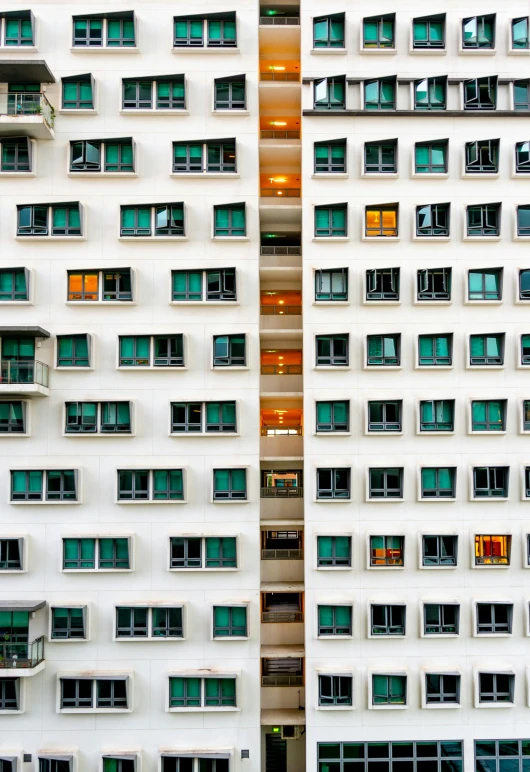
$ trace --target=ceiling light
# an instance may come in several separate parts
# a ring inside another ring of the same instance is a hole
[[[273,121],[272,120],[271,125],[276,126],[286,126],[287,124],[287,122],[283,121]]]

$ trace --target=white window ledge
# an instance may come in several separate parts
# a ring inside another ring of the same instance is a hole
[[[75,54],[79,53],[86,54],[136,54],[140,53],[140,49],[136,46],[115,46],[73,46],[69,48],[70,52]]]
[[[39,242],[79,242],[86,241],[87,237],[83,235],[79,236],[42,236],[38,235],[28,236],[15,235],[15,240],[28,243]]]
[[[178,47],[171,47],[171,52],[174,54],[206,54],[210,55],[215,54],[221,54],[225,55],[232,54],[240,54],[240,50],[239,47],[225,47],[221,46],[217,47],[199,46],[186,46]]]
[[[330,237],[322,236],[320,237],[313,237],[312,240],[314,242],[334,243],[343,242],[350,242],[350,236],[332,236]]]
[[[414,172],[411,174],[411,178],[416,179],[429,179],[433,180],[438,179],[448,179],[450,175],[448,172],[444,173],[418,173]]]
[[[310,55],[345,55],[348,53],[346,48],[337,47],[335,48],[330,47],[328,48],[310,48]]]
[[[250,238],[247,236],[211,236],[211,240],[215,242],[249,242]]]
[[[88,115],[97,115],[98,111],[93,108],[82,108],[68,109],[63,108],[56,110],[56,114],[67,115],[83,115],[81,116]]]
[[[12,179],[19,178],[34,178],[37,176],[35,172],[0,172],[0,177],[3,178],[14,178]]]
[[[121,109],[119,112],[120,115],[143,116],[149,116],[162,115],[166,116],[171,115],[172,117],[178,115],[189,116],[191,112],[187,109],[181,109],[177,108],[171,109],[159,109],[151,108],[149,109]]]
[[[225,300],[227,301],[217,300],[191,300],[175,301],[173,300],[168,302],[170,306],[180,306],[187,307],[191,306],[208,307],[237,307],[240,305],[239,301]]]
[[[249,116],[250,114],[248,109],[214,109],[210,111],[212,116],[232,116],[230,117],[239,116]]]
[[[171,178],[180,180],[189,179],[239,179],[241,174],[229,172],[225,173],[217,172],[174,172],[170,174]]]
[[[164,235],[162,236],[119,236],[117,240],[124,242],[147,242],[151,243],[162,242],[189,242],[189,236],[178,236]]]
[[[346,179],[350,178],[348,173],[333,173],[321,172],[319,173],[313,173],[311,176],[312,179],[333,179],[335,180]]]
[[[96,301],[65,301],[65,305],[70,306],[84,307],[101,306],[125,306],[123,307],[137,306],[136,301],[120,301],[114,300],[108,301],[98,300]]]
[[[86,178],[121,178],[125,179],[130,178],[138,178],[138,173],[134,172],[107,172],[103,171],[97,172],[89,172],[85,171],[79,172],[68,171],[67,176],[71,178],[81,179]]]

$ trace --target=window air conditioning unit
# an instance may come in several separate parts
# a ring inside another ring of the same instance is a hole
[[[290,725],[288,726],[282,726],[282,730],[281,735],[282,739],[289,740],[299,740],[299,726]]]

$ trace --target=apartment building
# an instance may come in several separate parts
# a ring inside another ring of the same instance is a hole
[[[0,772],[524,772],[530,762],[530,590],[530,457],[529,453],[530,283],[530,53],[528,5],[517,0],[504,8],[488,0],[431,7],[412,0],[407,5],[276,0],[108,2],[98,6],[34,1],[29,8],[13,1],[0,9],[0,463]]]

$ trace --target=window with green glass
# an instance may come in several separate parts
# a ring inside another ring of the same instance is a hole
[[[95,569],[96,565],[95,559],[96,551],[96,538],[63,538],[63,569]]]
[[[191,17],[174,17],[174,47],[195,47],[204,45],[204,17],[193,16]]]
[[[0,403],[0,434],[4,434],[17,433],[22,434],[26,433],[26,403],[21,401],[5,401]]]
[[[503,268],[494,268],[492,269],[470,270],[468,276],[468,298],[470,301],[475,300],[502,300],[502,286]]]
[[[0,301],[27,301],[29,298],[29,271],[24,268],[15,268],[13,269],[0,269]]]
[[[214,237],[242,237],[246,236],[246,216],[244,203],[225,206],[214,206]]]
[[[314,48],[345,48],[345,13],[339,13],[328,16],[323,16],[314,18],[313,23],[313,44]]]
[[[4,13],[4,22],[5,26],[4,45],[8,47],[17,46],[35,46],[34,33],[34,17],[32,11],[28,10],[26,11],[9,11]]]
[[[516,142],[515,149],[515,170],[517,174],[525,174],[530,173],[530,141]]]
[[[317,742],[318,764],[318,772],[351,772],[352,762],[359,772],[373,772],[374,765],[383,772],[396,771],[400,768],[411,770],[423,766],[433,769],[449,768],[454,772],[463,772],[463,741],[431,741],[405,742],[400,740],[395,742]],[[481,772],[482,764],[478,764],[475,772]],[[505,747],[505,741],[499,741],[499,746]],[[492,765],[487,768],[495,771],[496,766]]]
[[[90,362],[89,354],[90,348],[90,338],[88,334],[77,334],[79,335],[57,336],[57,367],[90,367]]]
[[[65,430],[66,434],[79,433],[85,434],[97,432],[98,428],[97,420],[98,416],[98,402],[65,402],[66,421]]]
[[[151,359],[150,354],[151,340],[150,336],[120,336],[119,341],[119,367],[131,366],[129,367],[149,366]]]
[[[387,140],[383,142],[366,142],[364,148],[364,174],[380,174],[397,173],[397,153],[398,145],[397,140]]]
[[[169,707],[201,707],[201,679],[189,677],[169,677]]]
[[[131,79],[127,78],[122,80],[122,109],[127,110],[150,110],[153,106],[153,79]]]
[[[130,402],[101,402],[101,433],[131,433],[131,413]]]
[[[103,44],[103,29],[104,19],[101,17],[81,17],[73,16],[73,47],[101,47]]]
[[[434,431],[439,432],[448,431],[452,432],[454,429],[454,400],[424,400],[420,402],[420,431]]]
[[[349,431],[349,401],[322,401],[316,403],[316,432],[345,432]]]
[[[347,204],[329,206],[315,206],[315,237],[345,237],[347,234]]]
[[[231,678],[204,678],[204,705],[218,707],[236,707],[236,680],[234,676]]]
[[[83,141],[70,142],[70,161],[69,172],[102,172],[102,142],[98,140],[81,140]]]
[[[247,628],[247,606],[213,606],[213,638],[220,638],[247,637],[248,633]]]
[[[369,110],[396,110],[396,77],[391,77],[374,80],[368,80],[364,81],[364,109]]]
[[[472,431],[477,432],[485,431],[494,432],[505,431],[506,425],[506,400],[493,400],[477,401],[475,400],[471,402]]]
[[[82,236],[81,225],[81,206],[78,202],[74,204],[54,205],[41,204],[41,205],[17,206],[17,236]]]
[[[225,402],[205,402],[206,425],[205,428],[206,432],[236,432],[236,405],[235,401],[229,401]]]
[[[529,16],[522,17],[511,19],[511,46],[513,50],[526,50],[530,48],[529,35]]]
[[[422,498],[454,498],[456,493],[456,468],[439,468],[422,468],[421,473],[421,494]]]
[[[493,49],[495,46],[495,38],[496,14],[467,17],[462,20],[462,47],[465,49]]]
[[[207,48],[222,47],[233,48],[237,46],[236,12],[222,12],[203,15],[191,15],[174,17],[174,47],[203,47],[206,39]]]
[[[237,45],[236,36],[236,22],[235,11],[224,15],[228,18],[216,19],[207,19],[207,47],[234,47]]]
[[[530,80],[526,79],[527,80],[517,80],[513,82],[513,90],[514,110],[522,110],[526,111],[530,110]]]
[[[152,207],[148,206],[141,207],[121,206],[121,221],[120,236],[152,236]]]
[[[183,477],[183,473],[182,469],[162,470],[158,469],[152,471],[152,492],[153,500],[183,500],[184,496]]]
[[[394,48],[395,20],[395,13],[380,16],[368,17],[363,19],[363,47],[366,49],[381,48]]]
[[[504,344],[505,336],[503,332],[502,334],[486,335],[470,335],[470,365],[502,365],[504,362]]]
[[[206,537],[205,542],[205,568],[237,568],[237,558],[236,537]]]
[[[213,473],[213,479],[214,483],[213,492],[213,496],[214,500],[247,500],[247,492],[246,469],[215,469]]]
[[[186,101],[185,80],[184,76],[174,76],[170,79],[157,79],[155,84],[156,98],[156,110],[182,110],[186,109]]]
[[[337,140],[330,143],[326,142],[319,142],[314,144],[315,168],[315,173],[346,173],[346,140]]]
[[[431,111],[438,110],[446,110],[447,79],[446,75],[439,77],[430,77],[414,81],[414,110],[427,110]]]
[[[105,172],[134,173],[134,148],[132,138],[118,142],[107,141],[105,144]]]
[[[314,80],[314,110],[344,110],[346,107],[346,80],[345,76],[330,77],[317,79]]]
[[[315,301],[344,301],[348,299],[348,268],[341,268],[337,269],[320,269],[315,272]]]
[[[448,171],[448,140],[441,140],[436,142],[418,143],[415,144],[415,165],[414,169],[416,174],[446,174]]]
[[[203,271],[172,271],[172,301],[199,301],[203,299],[202,288],[202,283]]]
[[[11,471],[11,501],[39,501],[43,500],[43,480],[44,472],[39,470],[31,470],[23,471],[21,470]]]
[[[70,205],[55,205],[51,207],[52,217],[52,235],[77,236],[81,236],[81,205],[78,203]]]
[[[124,13],[124,18],[107,18],[107,45],[110,47],[132,47],[136,45],[135,38],[135,27],[134,14],[133,11]]]
[[[94,99],[95,83],[91,74],[62,78],[62,109],[71,110],[94,110]]]
[[[441,49],[445,48],[445,25],[446,13],[442,14],[413,18],[413,49],[427,48],[432,49]]]
[[[530,206],[524,205],[526,206],[517,206],[517,235],[526,237],[530,236]]]
[[[352,607],[348,605],[318,605],[318,636],[352,636]]]
[[[86,607],[52,607],[51,611],[52,613],[51,638],[55,640],[74,640],[86,638],[85,623],[85,613]]]
[[[324,536],[317,536],[317,567],[351,567],[351,536]]]
[[[525,334],[521,336],[521,364],[526,365],[530,364],[530,334]]]
[[[372,366],[400,366],[400,334],[392,335],[371,335],[367,336],[367,365]]]
[[[219,367],[237,366],[242,367],[246,365],[246,355],[245,334],[241,335],[221,335],[213,336],[213,367]]]
[[[214,110],[246,110],[246,87],[245,76],[241,75],[236,78],[220,78],[214,80]]]
[[[236,149],[234,141],[228,140],[223,142],[201,143],[173,143],[173,173],[200,173],[204,172],[215,173],[236,173]]]
[[[403,675],[392,675],[372,674],[372,705],[406,705],[407,681],[407,677]]]
[[[421,366],[450,366],[452,363],[452,348],[453,338],[452,334],[446,334],[442,335],[420,335],[418,339],[418,364]]]
[[[19,139],[13,139],[5,138],[1,143],[0,168],[2,172],[32,172],[32,146],[30,137],[24,137]]]
[[[136,772],[137,765],[136,762],[137,755],[134,752],[129,755],[124,757],[104,756],[102,757],[103,765],[103,772]],[[50,770],[49,772],[62,772],[62,770]],[[39,770],[39,772],[48,772],[45,770],[43,771]],[[64,772],[70,772],[70,770],[64,770]]]
[[[129,538],[98,538],[99,556],[98,565],[99,569],[110,569],[114,570],[119,569],[130,569],[129,548]]]

